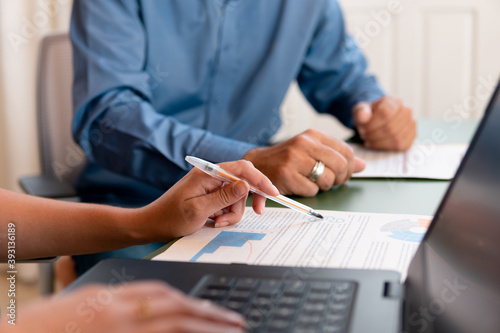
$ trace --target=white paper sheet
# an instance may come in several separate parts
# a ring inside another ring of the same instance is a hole
[[[414,145],[406,152],[387,152],[367,149],[360,145],[354,144],[352,146],[356,156],[364,159],[367,163],[366,169],[359,173],[353,174],[353,178],[416,178],[439,179],[452,179],[468,147],[468,144],[435,144],[431,145],[419,144]]]
[[[157,256],[153,260],[183,261],[221,263],[244,263],[262,265],[306,266],[315,267],[379,269],[396,270],[405,276],[411,259],[429,224],[431,217],[427,216],[361,213],[329,211],[319,211],[326,219],[319,222],[310,222],[314,219],[288,209],[278,208],[267,208],[261,217],[248,208],[241,222],[235,225],[222,228],[205,227],[192,235],[184,237],[176,242],[165,252]]]

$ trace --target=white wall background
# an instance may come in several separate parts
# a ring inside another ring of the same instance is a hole
[[[476,98],[476,88],[481,86],[481,82],[496,81],[500,73],[500,19],[500,0],[341,0],[346,14],[349,29],[357,35],[371,63],[371,69],[380,79],[387,92],[401,97],[413,107],[417,116],[441,118],[452,115],[479,117],[487,100],[484,90],[479,91],[484,98]],[[19,176],[37,173],[39,169],[35,111],[35,85],[37,50],[40,37],[54,30],[67,30],[72,0],[0,0],[0,187],[18,190],[16,183]],[[341,138],[347,134],[327,116],[316,117],[293,84],[281,110],[285,113],[285,127],[276,135],[276,140],[284,139],[313,126]],[[10,40],[14,33],[26,39],[16,50]],[[398,13],[385,16],[379,13],[394,8],[395,1],[400,4]]]

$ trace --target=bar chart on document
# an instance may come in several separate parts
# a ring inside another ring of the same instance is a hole
[[[235,232],[237,231],[222,231],[190,259],[189,261],[194,262],[198,261],[199,259],[203,257],[209,261],[211,256],[216,257],[220,255],[225,257],[225,252],[228,251],[232,252],[237,251],[242,251],[241,255],[244,257],[245,253],[248,252],[247,260],[251,257],[252,253],[253,241],[258,241],[263,239],[266,235],[265,233]]]
[[[160,260],[223,263],[242,263],[258,265],[285,266],[306,266],[340,268],[386,269],[398,271],[404,275],[412,258],[430,223],[431,217],[401,214],[382,214],[332,211],[318,211],[326,218],[321,222],[288,209],[278,208],[267,208],[263,215],[257,215],[248,206],[240,223],[222,228],[215,228],[207,226],[196,232],[177,241],[166,251],[152,260]]]

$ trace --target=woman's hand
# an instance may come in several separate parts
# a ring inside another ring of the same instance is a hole
[[[114,207],[103,205],[64,202],[19,194],[0,189],[0,200],[2,207],[0,214],[0,227],[6,228],[9,224],[16,225],[16,259],[80,254],[107,251],[137,245],[169,240],[198,231],[211,217],[215,222],[215,226],[220,227],[236,223],[241,219],[248,194],[249,186],[244,180],[227,185],[197,169],[194,169],[157,200],[149,205],[137,209]],[[253,184],[269,195],[279,195],[278,191],[267,178],[248,161],[221,163],[222,167]],[[260,214],[264,208],[265,198],[255,195],[253,202],[253,209]],[[7,232],[2,240],[0,232],[0,259],[5,259],[7,254]]]
[[[20,310],[20,314],[13,332],[51,332],[116,333],[181,332],[243,332],[244,320],[240,315],[205,301],[189,298],[177,290],[161,282],[147,281],[145,282],[133,282],[123,286],[101,285],[88,286],[58,298],[40,301]]]
[[[161,197],[151,204],[138,210],[139,215],[134,217],[140,220],[138,227],[146,230],[151,236],[148,241],[162,241],[190,234],[198,230],[206,223],[208,218],[214,219],[214,227],[222,227],[239,222],[244,212],[245,205],[249,190],[249,184],[245,181],[240,181],[228,184],[224,186],[223,182],[212,177],[199,170],[194,168]],[[278,190],[274,187],[268,178],[255,168],[251,162],[245,161],[237,161],[219,164],[222,168],[241,178],[246,180],[266,193],[275,196],[279,194]],[[253,208],[256,213],[261,214],[265,205],[265,198],[254,194],[253,203]]]

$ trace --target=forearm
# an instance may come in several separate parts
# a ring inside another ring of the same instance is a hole
[[[58,201],[24,195],[0,189],[0,202],[2,202],[2,209],[0,213],[0,245],[0,259],[7,259],[7,227],[11,222],[15,227],[15,250],[17,259],[23,259],[73,254],[78,254],[107,251],[133,245],[146,243],[135,218],[136,210],[99,205],[84,204]]]
[[[184,161],[185,156],[191,155],[215,162],[231,161],[241,159],[254,145],[216,135],[210,132],[178,121],[173,117],[157,112],[147,100],[143,100],[131,90],[125,89],[117,89],[110,91],[91,106],[86,106],[78,112],[75,125],[75,139],[82,146],[88,157],[93,163],[112,171],[163,189],[169,188],[185,174],[190,168],[189,164]]]
[[[371,102],[382,97],[384,93],[373,76],[367,72],[368,65],[365,57],[352,37],[346,33],[343,16],[337,2],[328,2],[323,19],[319,24],[316,36],[311,42],[310,48],[298,77],[299,86],[306,97],[317,111],[331,114],[338,118],[343,124],[349,127],[353,127],[352,116],[352,108],[359,102]]]

